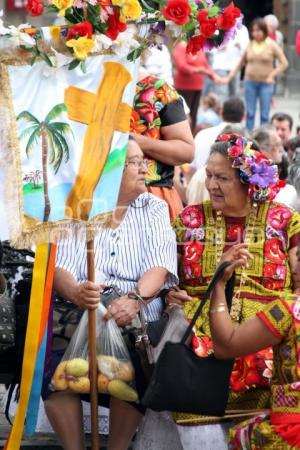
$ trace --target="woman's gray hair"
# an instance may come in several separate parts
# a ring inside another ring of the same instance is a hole
[[[299,147],[295,149],[295,150],[292,162],[289,167],[289,172],[288,179],[289,183],[293,185],[297,191],[297,195],[300,196],[300,147]]]

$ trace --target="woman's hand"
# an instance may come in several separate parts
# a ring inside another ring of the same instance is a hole
[[[236,268],[241,267],[247,267],[249,259],[252,259],[253,257],[247,249],[248,245],[244,243],[242,244],[238,244],[233,246],[222,255],[220,262],[220,264],[226,261],[230,262],[232,264],[226,268],[223,275],[222,280],[223,282],[227,282],[231,277]]]
[[[267,79],[266,80],[267,85],[268,84],[272,84],[274,81],[274,76],[273,75],[269,75]]]
[[[182,290],[177,287],[175,288],[171,288],[168,294],[166,295],[165,300],[167,306],[174,306],[174,305],[178,306],[183,307],[185,303],[192,300],[192,299],[185,290]]]
[[[130,299],[127,295],[125,295],[113,301],[109,306],[106,314],[104,317],[105,320],[108,320],[112,318],[115,320],[118,326],[123,327],[129,325],[135,317],[138,312],[140,308],[139,303],[137,300]]]
[[[100,301],[100,292],[105,286],[100,284],[87,281],[81,284],[76,284],[73,289],[72,300],[75,304],[81,308],[86,309],[96,309]]]

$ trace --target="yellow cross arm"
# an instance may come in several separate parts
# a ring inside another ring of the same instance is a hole
[[[67,106],[69,119],[86,124],[91,123],[93,115],[94,106],[96,99],[96,94],[90,92],[80,88],[73,86],[69,86],[65,91],[64,101]]]

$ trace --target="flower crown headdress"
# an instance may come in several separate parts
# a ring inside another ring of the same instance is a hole
[[[240,135],[232,133],[228,134],[222,134],[217,138],[216,142],[227,142],[230,146],[228,150],[228,155],[233,161],[232,167],[238,169],[241,182],[249,185],[248,190],[248,195],[253,202],[261,203],[269,200],[273,200],[281,188],[285,186],[285,182],[279,179],[278,172],[278,168],[276,164],[264,154],[252,148],[253,143]]]

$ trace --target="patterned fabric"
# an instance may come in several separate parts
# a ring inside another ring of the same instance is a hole
[[[274,348],[274,369],[271,383],[271,409],[270,414],[257,416],[234,427],[230,432],[230,449],[256,449],[260,448],[281,450],[300,448],[300,364],[299,360],[300,348],[300,298],[295,295],[289,295],[284,298],[276,300],[267,305],[257,315],[272,332],[277,337],[282,339],[279,345]]]
[[[300,215],[280,204],[273,202],[266,202],[258,207],[255,225],[249,249],[254,256],[246,270],[246,283],[240,295],[241,307],[241,314],[240,321],[244,321],[255,315],[267,303],[274,300],[283,292],[287,294],[292,292],[291,279],[291,273],[288,261],[288,251],[299,243],[300,229]],[[215,213],[212,208],[211,202],[207,201],[198,206],[190,206],[184,209],[182,213],[173,224],[177,235],[178,249],[180,256],[180,275],[181,285],[194,299],[185,305],[185,311],[188,317],[192,317],[204,292],[216,269],[216,234]],[[231,378],[231,390],[229,399],[228,410],[256,410],[268,407],[268,400],[269,384],[272,373],[272,349],[267,349],[250,356],[236,359]],[[193,340],[194,351],[200,356],[204,356],[212,352],[208,315],[209,305],[205,305],[202,315],[197,321],[195,329],[196,336]],[[222,222],[224,249],[228,249],[231,245],[243,242],[244,232],[247,219],[224,217]],[[237,269],[235,293],[239,289],[240,283],[240,271]]]
[[[168,85],[165,81],[154,76],[150,75],[138,82],[134,99],[134,109],[131,116],[130,132],[156,139],[161,139],[161,127],[171,125],[186,120],[186,116],[184,110],[182,101],[179,95],[175,89]],[[151,186],[168,187],[173,187],[174,167],[148,158],[148,175],[146,179],[146,183]]]

